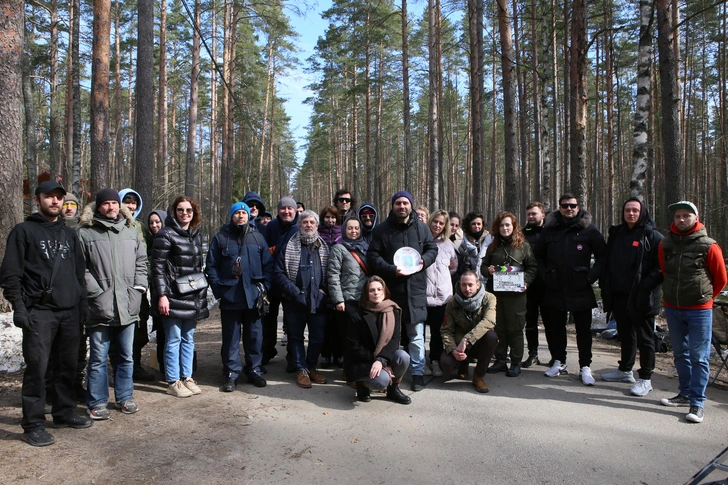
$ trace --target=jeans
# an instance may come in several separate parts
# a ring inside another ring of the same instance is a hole
[[[569,312],[547,305],[542,308],[542,318],[544,325],[549,349],[552,359],[561,361],[562,365],[566,363],[567,351],[567,337],[566,326]],[[571,312],[575,322],[577,346],[579,355],[579,367],[590,366],[592,358],[592,343],[591,326],[592,316],[591,309],[581,310]]]
[[[392,379],[387,372],[382,370],[378,376],[372,379],[368,376],[359,379],[366,387],[372,390],[379,391],[383,390],[393,383],[393,378],[399,382],[409,367],[410,361],[410,357],[407,353],[400,349],[397,349],[394,354],[392,360],[389,364],[392,369],[394,376]]]
[[[709,370],[709,361],[712,333],[712,310],[686,310],[677,308],[665,307],[665,311],[674,355],[674,363],[679,377],[679,394],[690,399],[690,405],[703,407],[706,399],[705,392],[710,375]]]
[[[409,341],[408,348],[411,360],[411,375],[415,376],[416,375],[422,376],[424,372],[425,358],[424,331],[424,323],[408,324],[404,324]]]
[[[133,389],[133,344],[135,325],[131,324],[120,327],[100,325],[87,328],[90,347],[87,376],[87,386],[86,401],[89,409],[107,405],[109,400],[107,368],[107,361],[111,340],[115,342],[117,350],[115,357],[114,390],[116,402],[121,403],[132,399]]]
[[[261,374],[263,325],[257,310],[221,310],[222,338],[221,355],[224,377],[236,380],[242,372],[249,376],[253,374]],[[240,348],[241,332],[245,357],[245,367],[243,367],[240,357]]]
[[[164,326],[166,339],[164,357],[165,375],[167,382],[172,383],[183,378],[192,377],[193,369],[194,347],[194,333],[196,325],[196,320],[185,320],[169,318],[164,318]]]
[[[289,365],[298,370],[316,369],[318,361],[323,345],[326,321],[326,316],[324,312],[312,314],[299,305],[291,306],[284,304],[284,313],[288,328],[288,353]],[[308,325],[308,353],[304,344],[304,332]]]
[[[618,333],[621,345],[621,359],[619,363],[619,371],[631,372],[635,363],[637,349],[639,348],[640,358],[639,378],[649,380],[653,372],[655,364],[654,321],[654,317],[636,313],[628,308],[628,297],[623,297],[614,296],[613,307],[613,315],[616,321]]]

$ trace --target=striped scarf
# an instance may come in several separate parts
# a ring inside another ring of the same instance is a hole
[[[294,234],[289,241],[285,250],[284,259],[287,276],[295,285],[300,264],[301,248],[302,243],[300,231]],[[321,264],[322,274],[322,283],[325,287],[327,279],[327,268],[329,252],[328,245],[317,235],[311,246],[311,252],[318,250]]]

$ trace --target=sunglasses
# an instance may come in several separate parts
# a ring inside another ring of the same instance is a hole
[[[263,207],[258,204],[249,204],[249,206],[252,210],[253,209],[261,210],[262,208]]]
[[[351,202],[351,198],[339,197],[337,200],[342,203],[349,203]]]
[[[62,206],[63,208],[76,207],[77,207],[77,204],[78,203],[70,201],[72,202],[65,202]]]
[[[192,214],[194,213],[194,209],[190,208],[185,209],[183,208],[177,208],[176,211],[178,213],[183,213]]]
[[[563,203],[559,206],[563,209],[576,209],[578,206],[578,204],[570,203]]]
[[[361,217],[363,219],[374,219],[375,217],[375,215],[373,214],[362,214]]]

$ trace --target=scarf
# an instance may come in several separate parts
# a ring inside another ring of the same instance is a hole
[[[303,245],[310,246],[312,251],[318,249],[323,277],[323,281],[326,281],[328,257],[329,253],[329,248],[320,238],[317,233],[310,243],[304,244],[304,240],[312,239],[311,237],[304,238],[298,230],[290,239],[285,249],[284,258],[286,273],[289,278],[295,285],[300,263],[301,247]]]
[[[354,240],[347,238],[345,234],[342,234],[342,239],[341,243],[347,250],[351,251],[355,251],[359,253],[360,257],[365,258],[369,246],[369,242],[360,233],[360,237]]]
[[[299,230],[298,235],[299,233],[300,239],[300,243],[305,246],[310,246],[316,241],[319,236],[319,234],[317,230],[313,230],[315,231],[310,235],[305,235]]]
[[[400,307],[394,302],[388,299],[376,304],[368,301],[363,305],[365,309],[374,313],[382,315],[382,323],[379,338],[374,351],[374,356],[378,355],[381,351],[390,341],[392,339],[395,328],[396,322],[394,314],[394,309],[401,311]]]
[[[471,313],[475,312],[481,307],[485,294],[485,288],[482,283],[477,293],[473,296],[468,298],[463,297],[459,291],[455,293],[454,297],[459,304],[460,304],[464,311]]]

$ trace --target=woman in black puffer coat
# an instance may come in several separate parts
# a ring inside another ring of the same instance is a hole
[[[167,216],[164,227],[158,232],[154,240],[151,260],[153,283],[158,300],[159,313],[163,316],[166,337],[164,357],[165,376],[169,386],[167,393],[176,397],[187,397],[202,392],[192,378],[192,367],[194,351],[194,333],[196,322],[209,316],[206,297],[207,289],[184,294],[178,291],[175,280],[179,277],[203,272],[203,258],[199,228],[201,220],[199,204],[192,198],[185,196],[179,196],[172,205],[171,214]]]

